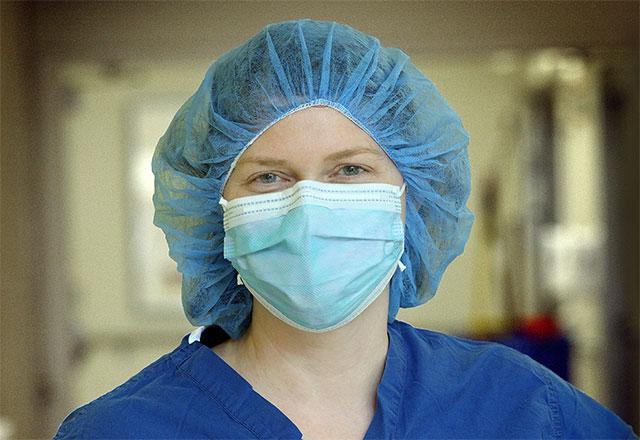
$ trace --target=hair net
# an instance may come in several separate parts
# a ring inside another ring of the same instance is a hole
[[[223,215],[219,202],[224,184],[236,159],[266,129],[292,112],[314,105],[330,106],[344,114],[372,137],[394,162],[407,184],[405,251],[401,260],[407,270],[395,272],[390,284],[389,321],[394,319],[399,307],[411,307],[424,303],[434,295],[443,273],[450,262],[463,251],[474,217],[466,207],[470,189],[470,175],[467,151],[468,137],[457,114],[451,109],[432,83],[410,61],[408,56],[399,49],[382,47],[377,39],[342,24],[304,19],[269,25],[243,44],[226,53],[210,66],[199,88],[178,111],[156,148],[152,164],[155,176],[154,223],[165,232],[170,254],[182,275],[182,302],[187,317],[193,325],[218,325],[235,339],[249,326],[252,301],[251,295],[244,285],[237,285],[237,272],[223,256]]]

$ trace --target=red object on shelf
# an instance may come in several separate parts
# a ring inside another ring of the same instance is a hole
[[[550,339],[558,337],[561,335],[560,329],[555,319],[551,316],[542,314],[543,315],[537,315],[527,319],[525,321],[521,326],[519,330],[521,333],[533,339],[542,340]]]

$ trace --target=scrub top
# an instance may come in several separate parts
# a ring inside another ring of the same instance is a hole
[[[370,439],[472,438],[535,438],[556,439],[579,438],[636,438],[630,427],[614,414],[530,358],[500,344],[468,340],[426,330],[416,329],[406,323],[395,321],[388,326],[389,346],[384,372],[378,387],[375,413],[365,438]],[[301,438],[301,432],[280,410],[252,389],[251,385],[210,349],[228,337],[218,327],[207,327],[184,337],[180,345],[107,394],[75,410],[63,422],[54,438],[159,438],[258,439]]]

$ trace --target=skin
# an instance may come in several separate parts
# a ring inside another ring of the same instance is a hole
[[[214,347],[213,351],[250,383],[257,392],[281,410],[300,430],[306,439],[363,438],[375,412],[376,390],[382,376],[388,348],[387,323],[389,293],[388,284],[382,294],[354,320],[339,329],[320,334],[301,331],[282,322],[268,311],[257,301],[253,302],[252,325],[239,340],[230,340]],[[386,183],[402,186],[403,178],[391,160],[370,136],[338,111],[329,107],[317,106],[295,112],[275,124],[262,134],[240,157],[225,186],[223,197],[228,200],[258,194],[285,190],[300,180],[313,180],[328,183]],[[405,194],[402,198],[402,219],[405,215]]]

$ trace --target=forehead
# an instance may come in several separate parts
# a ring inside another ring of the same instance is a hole
[[[297,111],[280,120],[270,127],[255,140],[239,158],[238,165],[252,160],[258,157],[262,158],[267,157],[286,159],[290,161],[309,159],[319,156],[335,155],[346,150],[353,151],[368,152],[374,155],[387,155],[371,136],[338,110],[325,106],[314,106]]]

